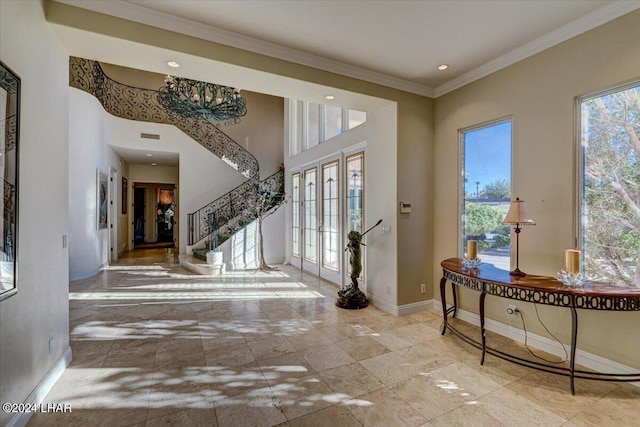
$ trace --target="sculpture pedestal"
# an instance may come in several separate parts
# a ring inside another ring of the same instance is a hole
[[[364,308],[368,306],[368,301],[365,294],[358,289],[353,290],[352,288],[348,288],[348,289],[338,292],[338,297],[335,304],[337,306],[344,309],[360,309]]]

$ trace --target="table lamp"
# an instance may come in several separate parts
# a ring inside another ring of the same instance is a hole
[[[502,222],[504,224],[515,225],[516,241],[516,269],[510,272],[511,275],[523,277],[527,274],[523,272],[519,269],[519,234],[521,230],[520,226],[525,225],[535,225],[535,221],[531,217],[527,209],[524,201],[517,198],[511,202],[511,204],[506,216]]]

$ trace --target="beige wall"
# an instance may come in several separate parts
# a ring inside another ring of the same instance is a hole
[[[460,213],[458,200],[460,182],[458,129],[502,117],[513,116],[512,184],[513,195],[525,200],[537,225],[525,229],[520,236],[520,268],[526,272],[553,276],[562,267],[564,249],[574,247],[576,210],[574,204],[576,191],[575,154],[575,98],[586,93],[640,77],[640,11],[625,16],[439,98],[435,102],[435,238],[432,283],[437,284],[440,278],[439,261],[459,255],[458,218]],[[640,340],[635,338],[638,318],[636,313],[580,312],[581,320],[579,343],[581,349],[636,367],[640,367]],[[540,307],[540,316],[554,333],[567,342],[570,325],[569,310]],[[504,323],[511,322],[504,313],[508,301],[490,297],[487,301],[488,316]],[[518,303],[533,333],[547,336],[535,317],[532,305]],[[477,294],[462,291],[462,307],[476,312]],[[515,320],[512,326],[521,327]]]

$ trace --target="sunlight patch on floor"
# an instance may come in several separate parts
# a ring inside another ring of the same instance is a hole
[[[261,289],[296,288],[307,288],[307,285],[300,282],[280,282],[266,283],[262,282],[246,283],[237,283],[221,282],[219,283],[168,283],[130,286],[118,286],[118,290],[164,290],[166,291],[174,289],[179,290],[200,290],[239,289],[248,289],[257,288]]]
[[[301,299],[326,298],[317,291],[301,291],[279,292],[276,293],[267,291],[263,292],[256,291],[248,292],[240,292],[229,290],[230,291],[208,292],[92,292],[73,292],[69,294],[69,300],[167,300],[171,301],[180,300],[202,300],[206,299],[213,300],[236,300],[259,299]]]

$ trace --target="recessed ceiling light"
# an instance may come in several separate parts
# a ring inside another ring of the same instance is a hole
[[[447,64],[443,64],[438,66],[438,70],[442,71],[448,69],[449,67],[449,65]]]
[[[156,163],[151,163],[152,166],[156,166],[158,164]]]
[[[335,96],[333,95],[326,95],[325,98],[327,100],[334,100],[335,98]]]
[[[154,155],[150,153],[147,153],[146,155],[147,157],[151,157]]]
[[[174,61],[167,61],[167,65],[173,68],[177,68],[181,66],[180,65],[178,62]]]

